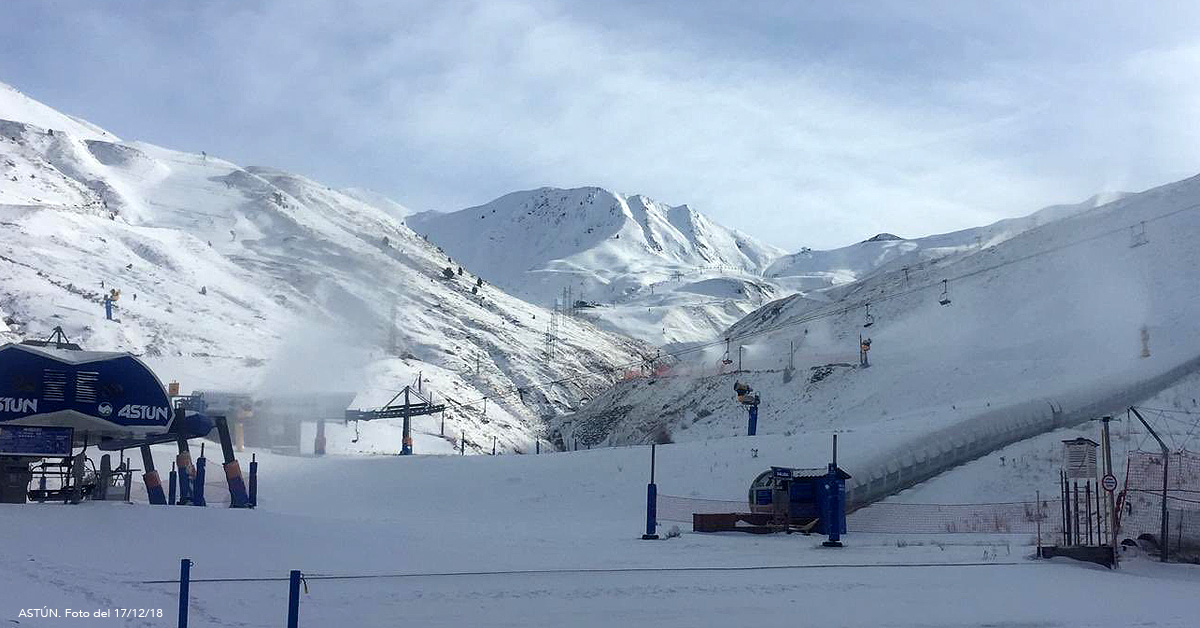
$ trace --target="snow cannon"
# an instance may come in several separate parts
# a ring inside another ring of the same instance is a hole
[[[748,413],[748,424],[747,435],[752,436],[756,435],[757,428],[758,408],[760,401],[760,397],[750,386],[739,381],[735,381],[734,388],[736,396],[736,400],[747,407]]]

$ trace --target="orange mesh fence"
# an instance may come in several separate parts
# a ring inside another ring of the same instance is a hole
[[[873,533],[917,533],[921,534],[968,533],[1036,534],[1039,508],[1033,500],[1026,502],[970,504],[927,504],[877,503],[850,513],[847,517],[848,532]],[[715,513],[748,512],[750,507],[746,501],[699,499],[659,494],[657,510],[659,520],[691,523],[693,513]],[[1048,540],[1061,529],[1060,500],[1043,500],[1041,504],[1042,534]]]

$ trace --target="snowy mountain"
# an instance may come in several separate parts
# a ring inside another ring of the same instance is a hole
[[[405,223],[472,267],[480,269],[488,280],[521,297],[543,304],[585,302],[587,309],[574,311],[607,327],[657,344],[705,340],[780,291],[760,278],[763,270],[783,252],[716,223],[686,205],[670,206],[639,195],[625,196],[598,187],[567,189],[545,188],[508,194],[487,204],[451,213],[426,212],[410,216]]]
[[[163,380],[179,379],[185,388],[243,391],[262,395],[338,391],[359,392],[361,405],[384,404],[394,391],[418,380],[452,402],[447,434],[462,435],[478,450],[497,436],[501,451],[531,448],[546,415],[560,412],[608,385],[613,375],[651,350],[579,320],[564,320],[556,337],[557,351],[548,360],[543,343],[550,313],[478,280],[470,265],[445,254],[400,223],[398,206],[361,192],[349,195],[297,175],[126,141],[0,86],[0,340],[45,336],[57,325],[90,350],[128,350],[146,357]],[[417,451],[437,449],[436,427],[418,425]],[[115,321],[105,320],[103,295],[119,289]],[[399,448],[394,433],[386,450]]]
[[[394,217],[399,218],[403,218],[412,214],[412,210],[384,195],[369,189],[352,187],[340,190],[343,194],[369,205],[387,211]]]
[[[793,290],[814,290],[854,281],[885,268],[894,269],[952,255],[971,252],[995,245],[1026,231],[1123,198],[1128,194],[1116,192],[1094,196],[1080,203],[1050,206],[1023,217],[1002,220],[986,226],[912,239],[907,239],[885,232],[853,245],[829,250],[803,249],[799,252],[776,259],[765,271],[766,277]]]
[[[773,301],[727,330],[730,341],[698,346],[664,377],[626,380],[555,425],[566,440],[595,444],[696,441],[745,435],[747,410],[733,399],[733,381],[749,383],[762,397],[757,439],[785,437],[796,443],[796,455],[810,465],[824,459],[830,433],[842,434],[848,471],[866,473],[934,459],[980,435],[1004,441],[986,430],[1017,436],[1016,422],[1035,417],[1032,429],[1084,421],[1158,394],[1200,367],[1200,295],[1196,291],[1200,253],[1193,240],[1200,231],[1200,176],[1084,210],[1066,209],[1069,216],[1034,227],[982,249],[970,247],[947,257],[911,260],[908,270],[887,265],[857,281]],[[870,338],[869,368],[859,368],[860,337]],[[884,239],[869,244],[887,245],[905,241]]]

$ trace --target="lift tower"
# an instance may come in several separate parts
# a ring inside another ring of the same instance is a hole
[[[346,420],[365,421],[380,419],[403,418],[403,437],[401,455],[411,455],[413,451],[411,433],[411,417],[441,413],[447,408],[444,404],[434,403],[431,398],[424,395],[407,385],[382,407],[370,410],[346,410]],[[402,396],[403,402],[397,403]]]

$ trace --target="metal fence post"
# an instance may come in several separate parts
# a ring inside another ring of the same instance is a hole
[[[258,464],[256,460],[256,454],[252,454],[252,459],[249,466],[248,502],[248,506],[252,508],[256,507],[258,494]]]
[[[175,463],[172,463],[172,467],[169,473],[168,505],[176,505],[177,501],[176,493],[178,476]]]
[[[188,622],[189,598],[190,570],[192,563],[191,559],[183,558],[180,563],[179,611],[178,612],[178,628],[187,628]]]
[[[298,628],[298,615],[302,574],[300,570],[291,570],[289,580],[289,592],[288,613],[287,628]]]
[[[203,444],[202,446],[201,455],[196,462],[196,475],[193,481],[192,499],[191,503],[195,506],[206,506],[205,492],[206,466],[206,458],[203,452]]]

